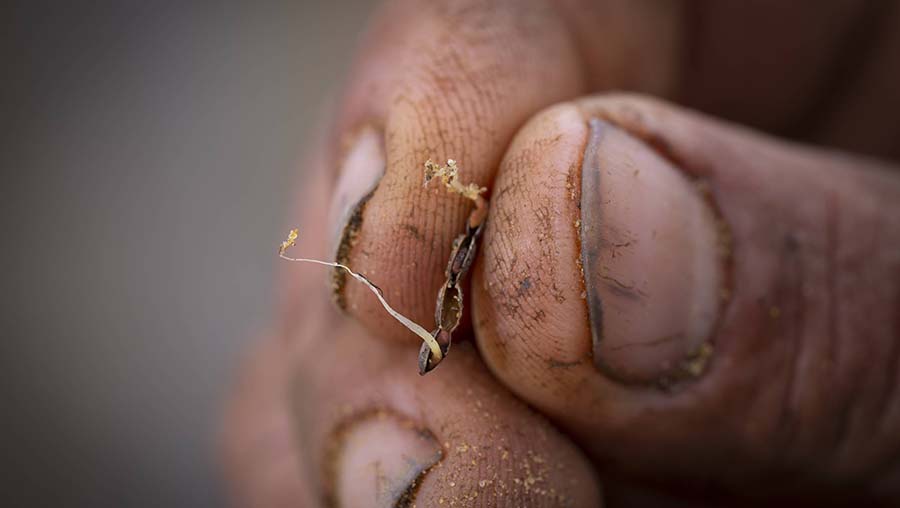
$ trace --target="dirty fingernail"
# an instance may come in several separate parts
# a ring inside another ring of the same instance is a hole
[[[396,415],[384,412],[379,412],[353,424],[340,437],[340,443],[334,459],[335,473],[333,488],[333,505],[341,508],[370,507],[383,507],[388,508],[413,506],[417,490],[421,481],[428,472],[442,457],[442,449],[431,433]]]
[[[331,245],[337,262],[347,264],[353,244],[361,226],[365,205],[377,186],[385,171],[385,158],[382,133],[372,127],[366,126],[356,133],[344,154],[329,215],[329,222],[332,226]],[[342,292],[346,277],[344,271],[334,270],[332,280],[335,298],[339,306],[344,308]]]
[[[711,335],[719,308],[722,273],[716,217],[698,187],[674,166],[643,143],[611,124],[596,119],[589,122],[590,132],[582,166],[581,228],[582,260],[596,366],[609,376],[622,382],[638,384],[665,383],[701,375],[712,352]]]

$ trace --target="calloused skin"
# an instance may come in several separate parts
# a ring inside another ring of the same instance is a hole
[[[391,305],[426,327],[433,322],[434,302],[454,236],[462,232],[470,206],[464,199],[421,189],[422,163],[427,159],[458,159],[464,179],[490,188],[490,212],[466,294],[467,314],[447,359],[424,378],[416,373],[417,338],[391,320],[364,286],[349,284],[342,289],[346,310],[336,309],[320,268],[296,264],[284,266],[280,316],[249,356],[226,416],[224,443],[226,470],[239,506],[717,506],[894,505],[900,502],[900,215],[900,5],[893,2],[804,2],[504,1],[393,1],[385,5],[372,22],[333,125],[321,142],[297,200],[303,257],[332,258],[336,225],[326,217],[347,150],[363,131],[377,134],[385,172],[365,206],[347,263],[383,287]],[[670,322],[696,340],[683,350],[611,348],[632,331]],[[612,189],[639,189],[616,181],[672,175],[704,190],[669,192],[582,188],[583,172],[598,166]],[[579,232],[586,192],[610,210],[588,233]],[[587,294],[595,287],[603,297],[606,340],[597,344]],[[639,276],[639,298],[609,284],[609,265]],[[717,294],[710,312],[665,313],[706,290]],[[711,213],[667,227],[699,198]],[[601,263],[582,263],[583,248],[599,252]],[[650,222],[683,234],[657,236]]]

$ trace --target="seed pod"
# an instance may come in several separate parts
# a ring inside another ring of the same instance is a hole
[[[436,367],[446,356],[449,350],[451,343],[451,334],[440,329],[437,329],[432,332],[432,336],[439,345],[442,353],[442,357],[436,357],[425,342],[420,348],[418,359],[418,367],[420,375],[424,375]]]
[[[482,225],[472,229],[467,224],[466,233],[457,237],[452,244],[452,249],[447,268],[445,270],[448,285],[456,285],[459,280],[463,277],[471,266],[477,253],[477,240],[481,233],[482,229]]]
[[[435,318],[435,322],[439,329],[449,334],[453,332],[458,325],[461,319],[463,304],[463,292],[461,287],[447,284],[440,289],[436,303]]]

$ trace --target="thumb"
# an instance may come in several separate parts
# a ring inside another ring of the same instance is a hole
[[[484,246],[474,279],[476,333],[487,364],[512,390],[557,420],[608,468],[632,474],[715,484],[738,490],[824,492],[866,486],[866,493],[900,496],[900,377],[900,176],[883,163],[778,142],[653,100],[631,96],[587,98],[543,112],[519,133],[498,172]]]

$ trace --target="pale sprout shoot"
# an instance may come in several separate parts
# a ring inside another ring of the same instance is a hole
[[[364,276],[356,273],[346,266],[338,263],[305,258],[294,258],[286,256],[286,250],[295,245],[298,237],[298,229],[292,229],[285,240],[281,244],[278,252],[280,258],[290,261],[310,263],[327,266],[344,270],[355,279],[368,287],[376,296],[386,311],[399,322],[422,339],[428,346],[436,361],[441,361],[443,354],[439,344],[431,334],[421,326],[392,308],[384,298],[382,290]]]
[[[393,309],[384,298],[383,291],[363,275],[356,273],[343,264],[313,259],[287,257],[286,252],[295,245],[298,237],[298,229],[292,229],[285,240],[280,245],[278,251],[279,257],[289,261],[311,263],[340,269],[368,287],[376,296],[383,307],[392,317],[421,338],[424,343],[420,352],[420,375],[428,372],[444,358],[444,352],[435,337],[444,334],[449,349],[450,334],[459,322],[458,315],[462,308],[461,291],[456,285],[459,279],[464,276],[475,250],[476,241],[487,214],[487,202],[481,195],[488,190],[473,183],[464,186],[459,180],[457,163],[450,158],[445,166],[440,166],[429,159],[425,164],[424,186],[428,185],[430,181],[438,177],[449,191],[460,195],[474,203],[476,208],[469,215],[467,231],[456,240],[448,269],[448,279],[438,298],[437,329],[433,335],[420,325]],[[445,309],[442,305],[444,293],[454,291],[457,299],[455,317],[448,326],[442,317]],[[457,266],[456,250],[465,245],[467,263]]]

